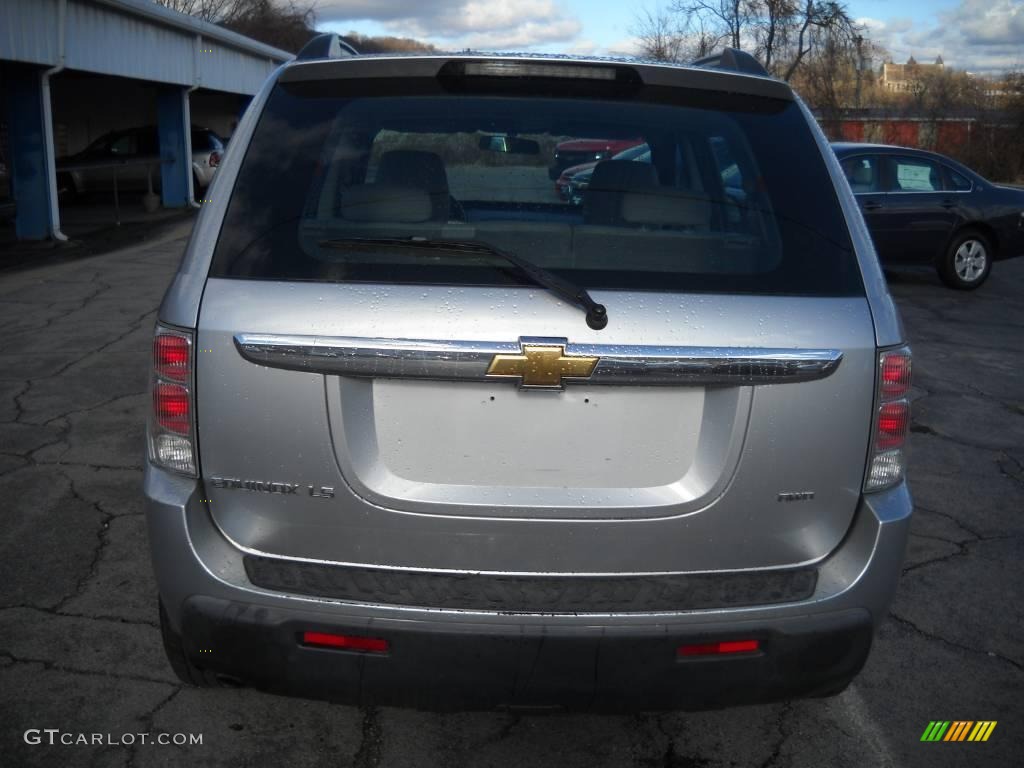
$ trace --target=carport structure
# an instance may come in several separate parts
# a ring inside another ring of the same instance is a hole
[[[145,0],[3,0],[0,4],[0,64],[11,189],[17,208],[15,226],[18,239],[66,239],[61,231],[57,184],[52,77],[91,79],[102,88],[123,88],[126,96],[116,109],[110,110],[110,102],[91,106],[90,120],[112,129],[140,112],[131,94],[145,88],[152,98],[140,100],[156,104],[151,116],[158,128],[161,195],[164,207],[183,207],[194,203],[192,165],[190,96],[196,96],[199,104],[216,94],[233,97],[236,111],[254,94],[275,68],[292,57],[289,53]],[[70,83],[63,91],[70,94],[77,89]]]

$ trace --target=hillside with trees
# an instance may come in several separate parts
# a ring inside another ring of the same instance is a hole
[[[295,0],[157,0],[158,4],[201,19],[289,52],[296,53],[311,39],[320,33],[316,28],[315,3]],[[413,39],[389,36],[374,37],[352,32],[341,37],[361,53],[416,52],[430,52],[436,50],[433,46]]]

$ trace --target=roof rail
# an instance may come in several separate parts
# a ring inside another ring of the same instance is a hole
[[[749,53],[735,48],[727,47],[720,52],[694,60],[691,64],[693,66],[736,71],[751,74],[765,76],[769,74],[762,64]]]
[[[298,53],[296,59],[301,60],[323,59],[327,58],[332,59],[358,55],[357,51],[350,45],[342,40],[336,33],[326,33],[317,36],[310,40]]]

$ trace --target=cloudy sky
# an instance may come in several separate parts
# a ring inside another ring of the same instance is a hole
[[[639,8],[657,6],[657,0],[592,0],[318,0],[319,27],[326,30],[407,36],[429,41],[444,49],[525,50],[599,54],[634,53],[631,31]],[[898,63],[912,55],[920,61],[931,61],[940,53],[948,65],[981,73],[1024,67],[1024,0],[846,0],[852,15],[871,30],[872,38],[886,47]]]

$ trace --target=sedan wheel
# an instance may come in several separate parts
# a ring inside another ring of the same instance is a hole
[[[988,276],[991,268],[990,246],[985,238],[977,233],[969,232],[954,239],[939,267],[939,273],[944,282],[951,287],[962,290],[971,290],[981,285]]]

